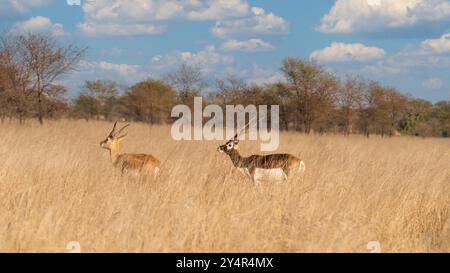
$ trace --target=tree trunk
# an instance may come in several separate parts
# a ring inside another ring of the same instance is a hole
[[[38,118],[40,125],[43,125],[43,116],[42,103],[41,92],[39,92],[38,95]]]
[[[284,125],[286,131],[289,131],[288,121],[286,117],[284,117],[284,123],[283,121]]]

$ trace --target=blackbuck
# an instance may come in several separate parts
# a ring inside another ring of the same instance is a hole
[[[122,139],[127,135],[125,134],[121,134],[125,128],[129,127],[129,123],[121,128],[122,129],[116,131],[117,122],[115,122],[112,130],[109,134],[106,139],[100,142],[100,146],[105,149],[109,150],[112,163],[115,167],[120,169],[122,173],[129,173],[137,176],[146,175],[150,175],[156,177],[159,171],[160,161],[153,156],[148,154],[120,154],[120,143]]]
[[[238,146],[239,142],[237,133],[234,138],[230,140],[223,145],[219,146],[217,150],[220,152],[226,153],[230,158],[234,166],[246,175],[250,177],[257,185],[262,180],[288,180],[294,174],[299,172],[302,173],[305,171],[305,163],[298,158],[290,154],[253,155],[246,157],[242,157],[238,151]]]

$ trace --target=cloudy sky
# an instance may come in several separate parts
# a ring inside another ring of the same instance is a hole
[[[350,74],[380,81],[384,84],[396,87],[402,92],[433,101],[450,99],[450,0],[324,0],[316,1],[278,0],[37,0],[0,0],[0,28],[17,32],[49,32],[59,40],[89,47],[88,54],[79,67],[79,71],[63,79],[72,95],[78,93],[83,80],[100,78],[115,80],[125,85],[150,77],[160,78],[182,61],[200,68],[209,80],[234,75],[256,83],[268,83],[278,81],[281,77],[279,69],[281,60],[288,55],[314,60],[340,75]]]

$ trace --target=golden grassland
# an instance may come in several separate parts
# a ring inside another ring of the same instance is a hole
[[[163,162],[160,176],[155,180],[144,181],[122,175],[112,167],[107,151],[99,148],[98,143],[105,138],[112,126],[108,122],[62,121],[48,121],[42,126],[29,120],[23,127],[11,122],[1,123],[0,162],[0,252],[65,252],[68,241],[79,241],[82,252],[367,252],[368,241],[380,241],[382,252],[450,252],[450,141],[446,139],[427,139],[402,137],[390,138],[351,136],[322,136],[282,133],[279,152],[291,152],[306,162],[306,173],[287,183],[264,184],[258,189],[233,167],[228,157],[215,151],[220,142],[173,141],[170,135],[170,127],[132,124],[127,138],[123,141],[122,152],[139,152],[152,153]],[[259,151],[259,142],[242,141],[240,147],[243,156]]]

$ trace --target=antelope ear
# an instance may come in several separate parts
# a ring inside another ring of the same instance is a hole
[[[236,137],[233,142],[235,144],[233,145],[238,145],[239,143],[239,141]]]

